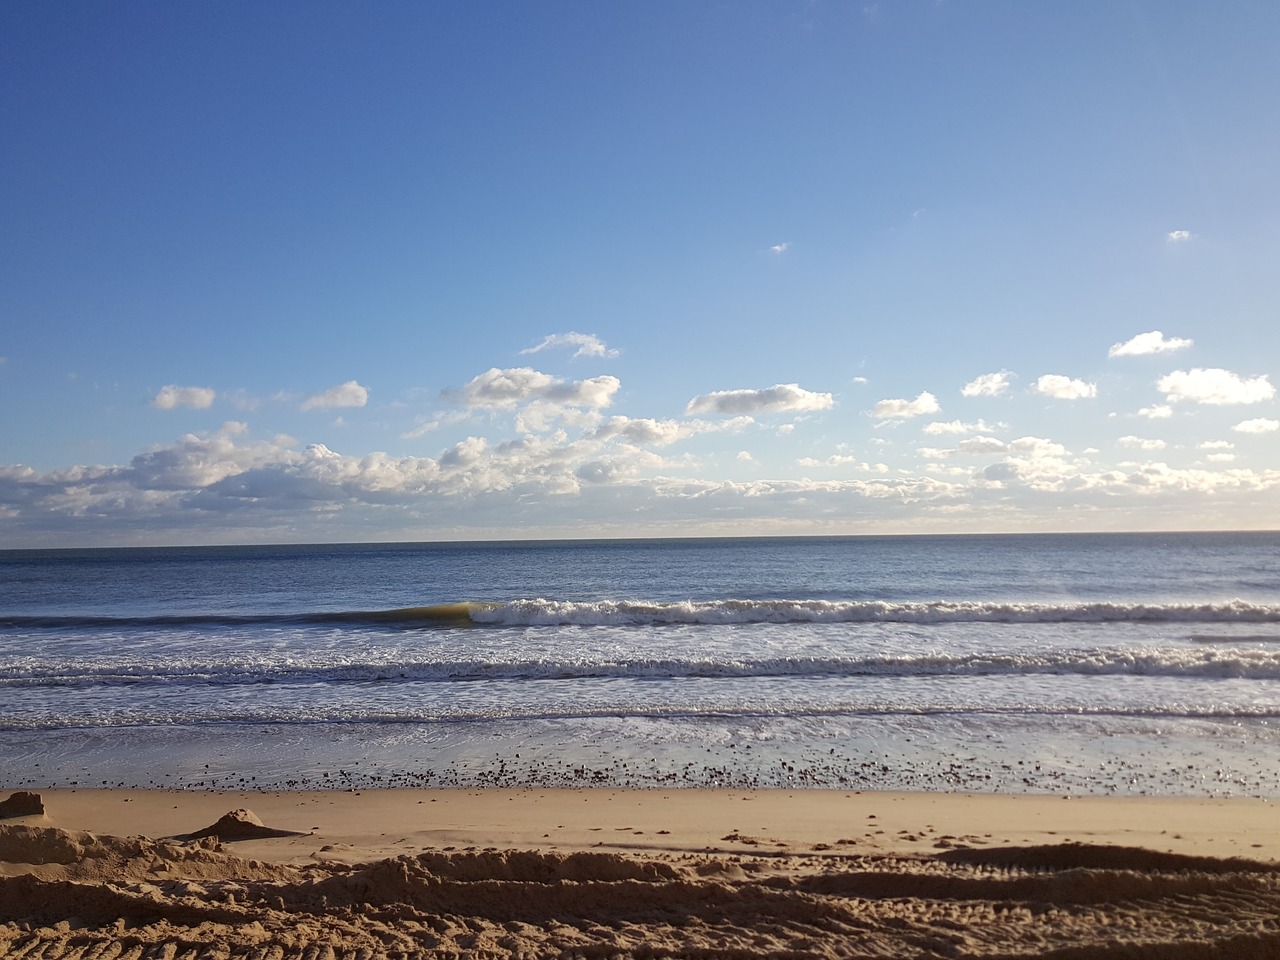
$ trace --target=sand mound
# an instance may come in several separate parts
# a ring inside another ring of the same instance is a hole
[[[991,851],[950,851],[935,858],[795,856],[648,859],[624,854],[430,853],[356,866],[320,862],[303,868],[271,866],[227,855],[210,839],[193,843],[96,836],[41,828],[0,826],[0,856],[14,875],[0,875],[0,958],[171,960],[207,956],[279,960],[529,956],[816,957],[972,957],[1139,958],[1261,960],[1280,956],[1280,873],[1271,865],[1186,858],[1171,861],[1144,851],[1073,846]]]
[[[0,819],[7,819],[30,816],[42,816],[45,811],[40,795],[35,793],[20,791],[12,793],[5,801],[0,801]]]
[[[192,833],[177,838],[184,840],[196,840],[208,837],[216,837],[221,840],[229,842],[243,840],[285,837],[304,835],[300,832],[267,827],[251,810],[240,808],[231,811],[220,818],[214,824]]]

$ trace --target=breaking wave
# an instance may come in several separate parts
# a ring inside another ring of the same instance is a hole
[[[915,602],[867,601],[836,601],[812,599],[751,600],[739,599],[663,602],[628,600],[567,601],[544,599],[525,599],[506,602],[461,602],[368,611],[316,611],[296,613],[201,613],[132,617],[81,615],[12,615],[0,618],[0,627],[46,629],[334,624],[400,627],[505,626],[639,626],[814,623],[1096,623],[1129,622],[1204,624],[1237,623],[1280,623],[1280,604],[1256,604],[1237,599],[1223,602],[1174,604],[1099,602],[1034,603],[943,600]]]

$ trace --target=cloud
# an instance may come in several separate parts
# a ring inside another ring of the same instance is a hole
[[[967,422],[956,420],[944,422],[934,421],[922,428],[922,432],[927,435],[942,435],[972,433],[988,433],[1004,428],[1004,425],[992,425],[981,419],[973,422]]]
[[[1035,459],[1051,458],[1056,459],[1066,456],[1067,450],[1063,445],[1046,439],[1032,436],[1026,436],[1007,442],[989,436],[977,436],[962,441],[954,448],[921,448],[918,452],[920,456],[930,459],[944,459],[964,455],[1012,454]]]
[[[620,439],[625,442],[640,445],[665,446],[702,433],[740,430],[755,423],[751,417],[737,417],[730,420],[715,423],[701,420],[661,420],[615,416],[604,423],[591,435],[591,439],[598,440]]]
[[[780,255],[786,252],[790,248],[791,244],[790,242],[782,242],[771,246],[770,245],[769,252],[775,255]]]
[[[1171,242],[1178,243],[1191,241],[1193,235],[1190,231],[1183,229],[1169,231],[1166,235],[1166,241]]]
[[[1182,338],[1166,338],[1160,330],[1155,330],[1133,336],[1130,340],[1112,345],[1107,353],[1110,358],[1168,353],[1188,348],[1194,344],[1194,340]]]
[[[1003,371],[985,374],[977,377],[963,386],[961,392],[964,397],[996,397],[1008,391],[1013,375],[1008,371]]]
[[[857,457],[853,455],[841,454],[834,454],[824,460],[820,460],[810,457],[801,458],[797,460],[797,464],[804,467],[833,467],[857,465]]]
[[[779,384],[763,389],[745,389],[717,391],[695,397],[688,402],[686,409],[687,414],[700,414],[704,413],[744,415],[786,412],[800,412],[830,409],[836,404],[831,393],[812,392],[792,384]]]
[[[1139,449],[1149,451],[1164,449],[1166,445],[1165,441],[1158,439],[1148,439],[1131,435],[1120,437],[1116,442],[1120,446]]]
[[[216,397],[216,393],[213,389],[202,387],[180,386],[171,384],[163,386],[150,403],[158,409],[169,410],[179,407],[185,407],[197,409],[206,409],[212,405]]]
[[[1200,449],[1211,450],[1225,450],[1234,449],[1234,444],[1228,441],[1217,440],[1219,441],[1208,441],[1202,442],[1199,446]]]
[[[1257,418],[1243,421],[1235,425],[1232,429],[1236,432],[1250,434],[1257,434],[1273,432],[1280,430],[1280,420],[1261,418]]]
[[[571,331],[566,333],[548,335],[537,345],[520,351],[521,355],[535,354],[548,349],[563,347],[576,348],[572,357],[590,357],[615,358],[620,354],[619,350],[607,348],[604,342],[594,335]]]
[[[753,462],[754,458],[750,452],[746,450],[742,450],[737,453],[736,458],[738,461],[745,462]]]
[[[913,400],[899,399],[884,399],[875,404],[870,412],[871,416],[881,419],[898,418],[907,418],[940,412],[941,408],[935,396],[926,391],[921,393]]]
[[[1166,419],[1171,417],[1173,412],[1171,407],[1163,404],[1140,408],[1137,412],[1138,415],[1149,419]]]
[[[1224,369],[1216,368],[1196,368],[1189,371],[1175,371],[1157,381],[1157,389],[1164,393],[1168,401],[1173,403],[1184,401],[1210,405],[1250,404],[1268,400],[1275,396],[1275,389],[1270,383],[1267,375],[1245,378]]]
[[[1047,374],[1038,378],[1032,387],[1032,391],[1041,395],[1058,399],[1071,400],[1090,398],[1097,396],[1097,389],[1095,384],[1057,374]]]
[[[318,409],[351,408],[365,407],[368,400],[368,389],[354,380],[351,380],[310,396],[303,401],[300,407],[303,412]]]
[[[511,409],[523,403],[542,401],[555,405],[597,409],[609,406],[620,387],[620,381],[615,377],[607,375],[580,381],[564,381],[527,367],[505,369],[493,368],[475,377],[460,389],[450,389],[443,392],[445,397],[473,409]]]

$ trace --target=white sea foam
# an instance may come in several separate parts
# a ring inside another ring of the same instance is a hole
[[[1105,648],[1015,653],[828,656],[617,658],[600,657],[486,660],[457,659],[412,661],[301,663],[263,660],[232,662],[218,660],[85,662],[81,661],[0,663],[0,687],[30,687],[200,684],[211,685],[378,683],[603,679],[662,680],[732,678],[880,677],[1094,675],[1280,680],[1280,650],[1262,649],[1148,648]]]
[[[833,623],[889,622],[931,624],[954,622],[1041,623],[1170,622],[1203,623],[1280,623],[1280,604],[1256,604],[1237,599],[1218,603],[1174,604],[1095,602],[1063,603],[1025,603],[941,600],[922,602],[727,599],[709,601],[649,602],[634,600],[565,601],[542,599],[530,599],[473,607],[470,612],[472,622],[496,625],[607,625],[630,626],[677,624]]]

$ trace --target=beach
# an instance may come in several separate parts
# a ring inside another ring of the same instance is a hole
[[[379,957],[834,957],[1273,958],[1280,956],[1280,717],[1276,534],[1137,534],[311,546],[0,552],[0,958],[28,960],[372,960]],[[3,806],[12,791],[39,795],[40,811]]]
[[[0,821],[0,957],[86,957],[733,956],[1272,957],[1280,954],[1280,841],[1274,801],[1252,799],[1134,798],[833,791],[632,790],[606,788],[256,792],[61,789],[38,792],[45,812]]]

